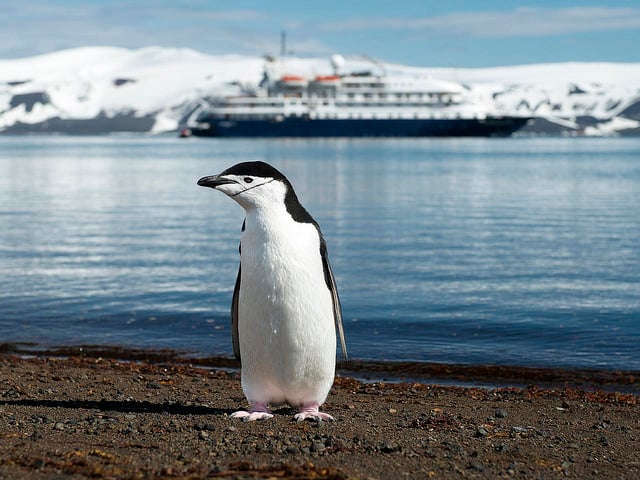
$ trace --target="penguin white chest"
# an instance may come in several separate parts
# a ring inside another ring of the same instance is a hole
[[[242,383],[248,398],[252,401],[275,403],[288,402],[293,405],[300,405],[314,401],[322,404],[333,382],[335,367],[336,342],[331,293],[326,284],[320,250],[320,235],[313,224],[296,222],[284,213],[267,219],[247,216],[246,228],[241,237],[241,277],[238,307],[238,328],[242,366]]]

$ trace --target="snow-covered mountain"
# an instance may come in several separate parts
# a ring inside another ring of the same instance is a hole
[[[106,47],[86,47],[21,59],[0,60],[0,133],[60,132],[85,134],[130,131],[157,133],[174,130],[206,99],[224,93],[232,81],[254,86],[261,80],[264,62],[263,58],[237,55],[209,56],[192,50],[150,47],[137,50]],[[581,135],[640,135],[640,64],[586,63],[562,63],[489,68],[420,68],[384,63],[383,68],[390,74],[429,76],[462,84],[468,89],[471,96],[497,112],[511,111],[536,117],[522,132],[561,133]],[[288,58],[285,63],[289,73],[308,74],[326,74],[332,70],[328,59],[308,59]],[[360,70],[375,67],[369,59],[347,60],[345,70]]]

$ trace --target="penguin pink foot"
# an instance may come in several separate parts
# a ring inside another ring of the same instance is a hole
[[[265,420],[269,419],[273,417],[273,415],[265,404],[261,403],[254,403],[249,411],[237,411],[231,414],[229,418],[235,418],[247,421]]]
[[[331,415],[319,411],[319,404],[314,402],[310,404],[303,406],[299,411],[294,417],[295,420],[299,422],[307,419],[314,420],[334,421],[334,419]]]

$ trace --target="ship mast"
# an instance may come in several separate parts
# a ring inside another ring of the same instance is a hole
[[[286,31],[282,30],[281,32],[280,47],[280,55],[281,57],[285,57],[287,52],[286,49]]]

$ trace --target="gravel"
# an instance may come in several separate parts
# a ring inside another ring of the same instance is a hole
[[[547,390],[538,387],[493,389],[446,387],[417,383],[407,384],[362,383],[350,378],[338,378],[323,410],[337,418],[335,422],[292,422],[294,410],[286,406],[276,408],[274,418],[259,422],[242,422],[227,418],[232,411],[247,407],[236,372],[202,369],[180,364],[156,364],[87,358],[23,358],[0,355],[0,478],[33,480],[68,479],[126,479],[283,478],[287,479],[494,478],[640,478],[640,456],[637,441],[640,436],[640,406],[637,395],[567,388]]]

